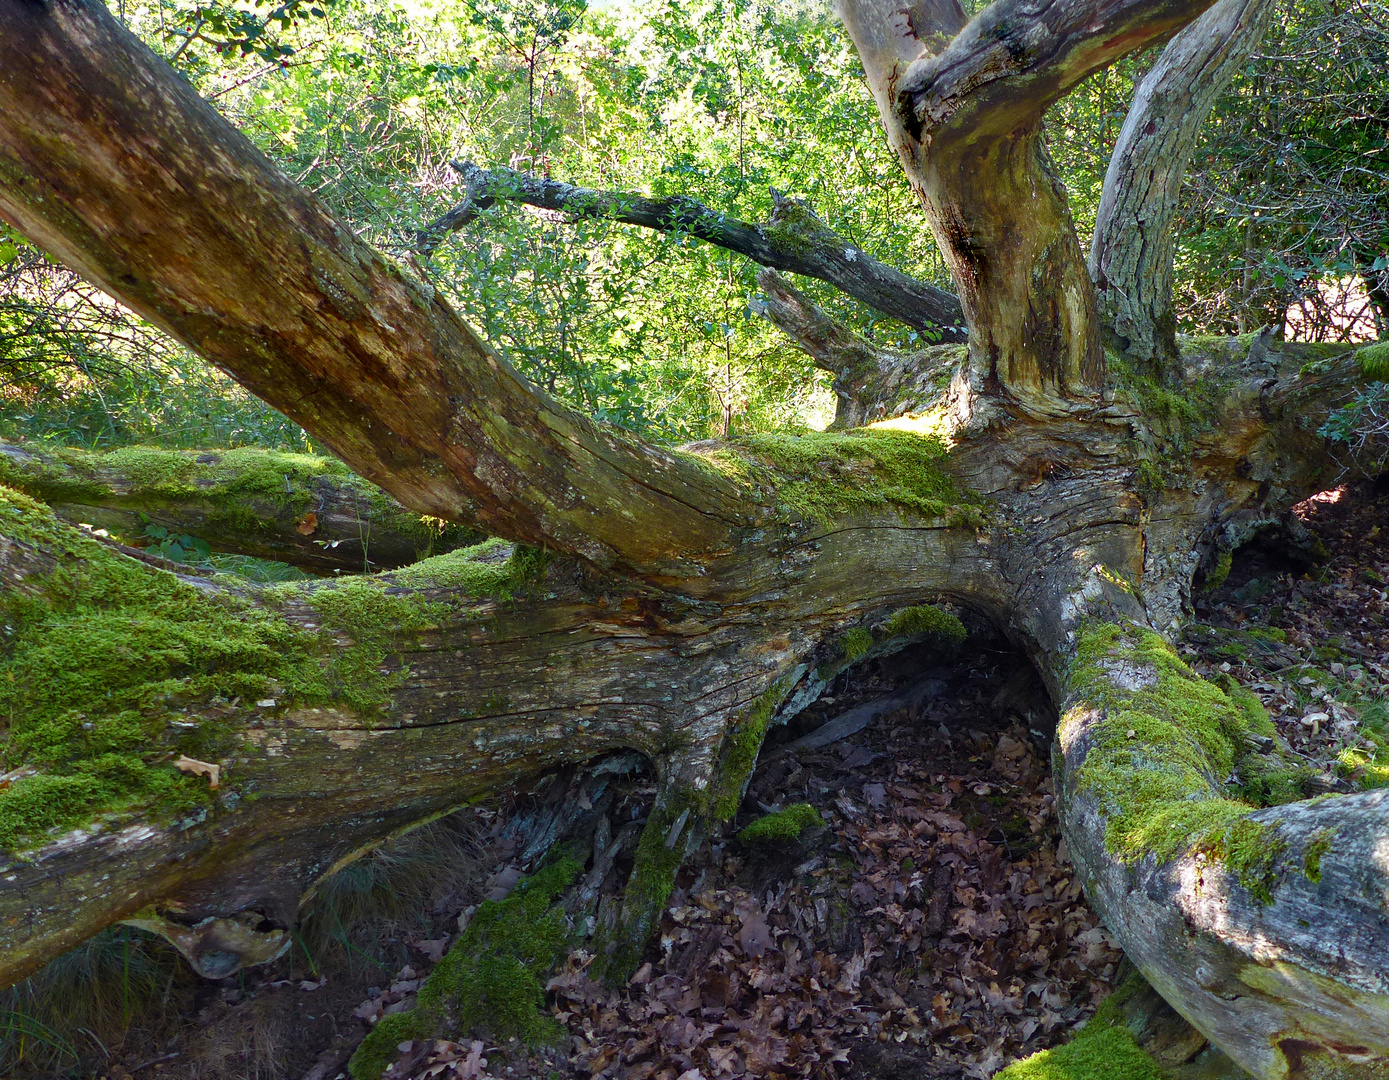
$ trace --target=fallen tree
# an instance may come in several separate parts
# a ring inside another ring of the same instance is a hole
[[[1276,784],[1227,784],[1280,768],[1248,694],[1199,680],[1167,645],[1201,570],[1300,499],[1345,475],[1316,429],[1378,368],[1380,348],[1352,351],[1240,341],[1166,342],[1164,373],[1106,354],[1098,296],[1038,133],[1043,111],[1095,69],[1196,19],[1207,3],[992,4],[970,22],[951,0],[901,8],[870,0],[842,5],[889,133],[960,285],[970,343],[943,378],[941,352],[887,358],[827,327],[783,290],[779,321],[861,354],[860,378],[842,380],[844,432],[772,435],[666,450],[578,415],[529,385],[479,340],[418,271],[375,253],[283,176],[92,0],[2,8],[7,53],[0,82],[0,215],[279,408],[407,508],[504,538],[371,576],[256,588],[185,578],[125,556],[18,492],[0,500],[6,786],[0,793],[0,976],[13,981],[112,921],[131,920],[165,934],[208,976],[277,955],[313,882],[393,832],[556,768],[636,752],[659,779],[622,909],[601,950],[610,974],[637,956],[690,845],[734,814],[768,725],[798,710],[856,656],[956,630],[950,607],[997,626],[1034,662],[1062,715],[1054,758],[1065,833],[1093,903],[1153,986],[1233,1059],[1260,1077],[1378,1076],[1389,1066],[1389,887],[1381,793],[1261,806]],[[862,418],[899,412],[894,386],[913,396],[896,422],[859,429]],[[1152,126],[1198,122],[1190,109],[1151,116]]]

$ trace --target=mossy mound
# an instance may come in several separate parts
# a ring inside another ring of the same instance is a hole
[[[445,1034],[459,1036],[478,1031],[499,1039],[517,1038],[531,1045],[559,1040],[563,1033],[559,1024],[544,1012],[544,976],[558,960],[570,938],[562,910],[553,903],[583,869],[579,863],[568,857],[557,859],[517,885],[504,900],[481,903],[462,935],[420,988],[414,1009],[383,1017],[354,1054],[348,1067],[353,1080],[375,1080],[397,1056],[399,1042]]]
[[[1015,1063],[995,1075],[995,1080],[1165,1080],[1164,1075],[1150,1056],[1139,1047],[1130,1033],[1122,1027],[1104,1027],[1092,1032],[1093,1021],[1069,1043],[1057,1048],[1040,1052]]]
[[[127,447],[101,453],[69,448],[31,447],[36,458],[20,461],[0,454],[0,482],[46,502],[103,505],[122,502],[149,509],[166,502],[193,502],[208,507],[208,525],[244,529],[261,528],[266,518],[286,511],[295,514],[320,506],[320,486],[324,479],[350,491],[359,502],[362,521],[412,538],[420,548],[427,550],[442,542],[462,542],[468,530],[407,511],[376,486],[358,477],[337,459],[247,447],[213,451],[186,451],[147,447]]]
[[[1062,724],[1092,710],[1102,710],[1104,717],[1090,728],[1092,743],[1077,779],[1078,793],[1096,797],[1106,818],[1106,846],[1112,854],[1130,863],[1152,854],[1160,863],[1194,849],[1226,862],[1255,898],[1268,902],[1277,883],[1277,865],[1288,846],[1276,829],[1264,826],[1246,817],[1263,800],[1288,801],[1300,795],[1278,777],[1289,768],[1277,755],[1256,753],[1253,737],[1273,737],[1276,731],[1256,697],[1231,680],[1223,687],[1199,678],[1158,634],[1130,624],[1092,624],[1082,631],[1068,681],[1069,695],[1075,703]],[[1226,794],[1225,780],[1234,772],[1245,780],[1236,797]]]
[[[823,820],[814,807],[807,803],[798,803],[787,806],[779,811],[762,816],[738,832],[738,839],[745,844],[754,844],[792,841],[797,840],[805,829],[823,825]]]
[[[775,501],[781,514],[789,520],[827,522],[842,513],[894,510],[900,513],[946,519],[952,524],[978,527],[986,518],[982,497],[963,490],[939,466],[948,451],[944,441],[934,436],[907,431],[864,428],[841,433],[770,434],[751,436],[723,444],[700,459],[752,490],[762,502]]]

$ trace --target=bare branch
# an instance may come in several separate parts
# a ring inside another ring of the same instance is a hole
[[[485,170],[470,162],[451,162],[466,184],[465,200],[420,232],[416,249],[428,256],[450,231],[464,227],[497,201],[512,201],[560,212],[575,218],[598,218],[694,237],[748,257],[764,267],[823,280],[880,312],[899,320],[939,341],[964,341],[963,311],[956,296],[886,265],[829,229],[808,207],[773,190],[774,210],[768,225],[756,225],[713,211],[696,200],[681,196],[654,199],[636,194],[588,189],[503,168]]]
[[[1112,154],[1103,189],[1089,259],[1090,274],[1098,290],[1104,327],[1113,344],[1132,358],[1151,367],[1154,374],[1172,379],[1178,367],[1172,287],[1174,249],[1171,233],[1182,182],[1202,124],[1239,67],[1258,45],[1274,8],[1273,0],[1220,0],[1173,39],[1139,87]]]

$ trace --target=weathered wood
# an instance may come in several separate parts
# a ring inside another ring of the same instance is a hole
[[[1258,45],[1275,6],[1270,0],[1220,0],[1173,38],[1139,85],[1112,154],[1103,187],[1089,258],[1089,271],[1098,291],[1107,341],[1164,382],[1180,376],[1172,286],[1174,244],[1171,232],[1184,174],[1194,152],[1199,131],[1214,104],[1239,67]]]
[[[103,454],[0,443],[0,481],[49,503],[62,519],[106,530],[129,543],[147,544],[150,524],[205,540],[215,551],[280,561],[321,573],[394,568],[483,539],[479,533],[410,513],[379,489],[353,476],[337,460],[246,449],[199,452],[133,448]]]
[[[1043,160],[1036,126],[1045,107],[1107,61],[1181,27],[1209,4],[1000,0],[966,25],[956,3],[844,3],[886,123],[959,279],[971,332],[968,370],[940,393],[930,424],[954,444],[904,430],[755,439],[669,453],[601,427],[544,398],[495,357],[414,272],[387,264],[286,179],[91,0],[0,6],[0,213],[31,237],[278,405],[407,506],[561,553],[517,555],[527,573],[499,571],[497,545],[378,577],[255,590],[185,580],[113,552],[16,496],[0,492],[0,576],[8,714],[0,817],[13,849],[0,874],[0,978],[13,979],[118,918],[160,927],[211,974],[274,954],[312,881],[394,831],[561,765],[634,750],[651,760],[661,788],[616,931],[649,929],[687,846],[735,809],[768,722],[822,689],[816,668],[848,658],[844,633],[910,625],[913,606],[945,599],[999,625],[1034,661],[1064,713],[1057,767],[1065,833],[1112,928],[1166,995],[1234,1058],[1268,1079],[1385,1072],[1383,908],[1381,801],[1363,795],[1254,811],[1234,805],[1219,824],[1281,839],[1262,863],[1204,824],[1150,850],[1110,831],[1140,787],[1097,783],[1088,762],[1138,770],[1237,716],[1208,693],[1167,729],[1154,677],[1196,686],[1161,646],[1188,603],[1193,571],[1212,546],[1277,514],[1340,473],[1315,430],[1354,387],[1358,365],[1345,356],[1307,367],[1287,348],[1253,363],[1245,350],[1214,347],[1164,400],[1142,381],[1103,393],[1095,302],[1064,201]],[[1220,742],[1184,758],[1179,810],[1218,801]],[[173,765],[180,752],[219,768],[216,795]],[[1154,714],[1130,735],[1113,727],[1141,707]]]
[[[980,396],[981,421],[990,413],[984,394],[1001,394],[1014,409],[1036,416],[1060,416],[1099,392],[1105,371],[1095,298],[1062,187],[1047,159],[1038,128],[1044,111],[1087,76],[1123,55],[1181,27],[1207,7],[1210,0],[1063,2],[1040,6],[1004,0],[989,5],[966,25],[957,4],[919,5],[903,10],[876,0],[839,0],[836,8],[859,49],[888,136],[926,210],[933,233],[956,280],[970,330],[971,384]]]
[[[767,225],[754,224],[714,211],[688,196],[652,198],[633,193],[589,189],[500,167],[485,170],[470,162],[451,163],[465,183],[466,199],[421,231],[416,247],[428,255],[448,232],[465,226],[499,200],[518,202],[566,214],[573,218],[600,218],[696,238],[743,255],[768,268],[813,277],[833,285],[861,302],[922,332],[933,342],[964,341],[963,311],[956,296],[887,265],[830,230],[808,206],[773,191],[774,209]]]

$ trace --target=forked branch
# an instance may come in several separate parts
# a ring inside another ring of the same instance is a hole
[[[919,4],[904,11],[878,0],[839,0],[837,7],[860,52],[889,137],[925,207],[934,234],[957,281],[971,333],[971,382],[976,392],[1031,416],[1060,416],[1093,399],[1104,381],[1104,358],[1098,330],[1098,308],[1063,189],[1048,160],[1038,132],[1043,112],[1094,71],[1187,23],[1209,5],[1209,0],[1107,0],[1098,4],[1069,0],[1037,5],[1017,0],[999,0],[963,26],[954,4]]]

